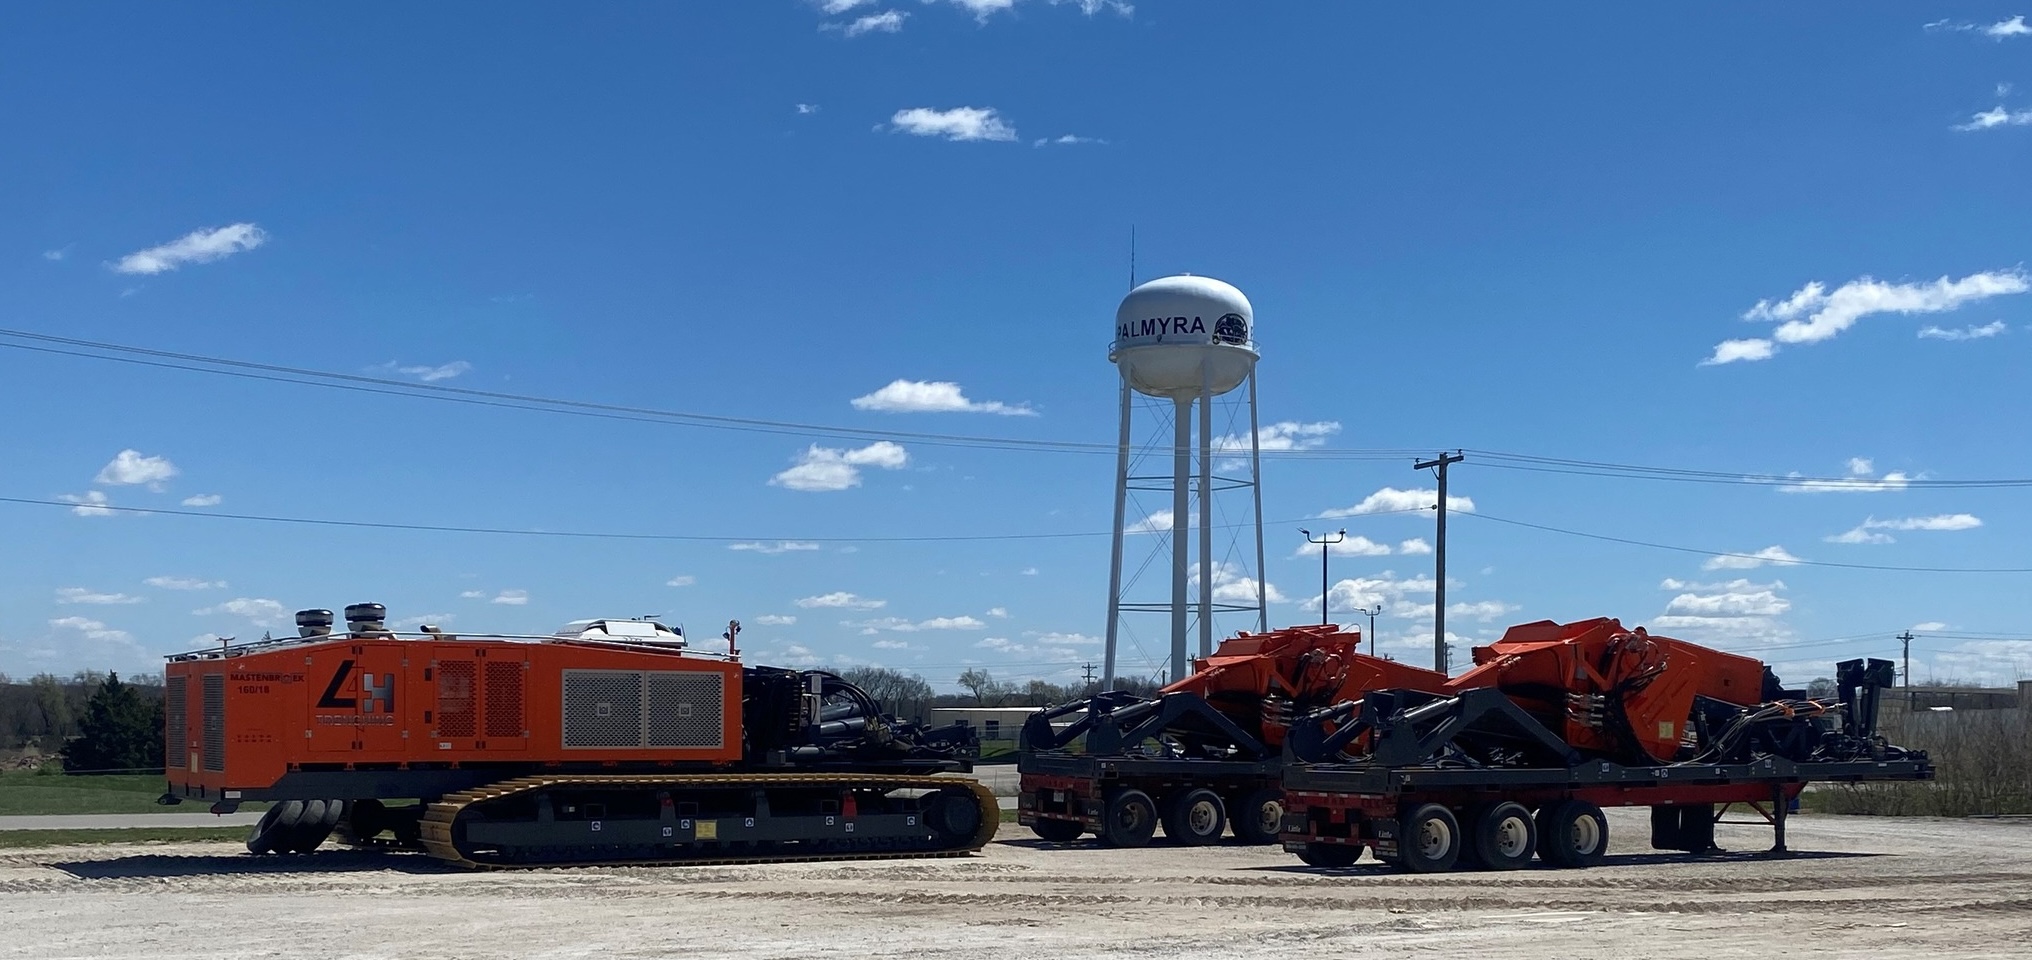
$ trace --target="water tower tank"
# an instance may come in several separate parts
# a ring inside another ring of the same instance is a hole
[[[1130,387],[1147,396],[1189,400],[1206,393],[1217,396],[1238,387],[1252,371],[1258,355],[1253,339],[1253,312],[1248,300],[1235,286],[1207,277],[1180,275],[1153,279],[1132,289],[1118,306],[1115,337],[1109,355]]]

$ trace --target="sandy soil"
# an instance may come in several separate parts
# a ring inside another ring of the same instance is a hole
[[[1611,861],[1592,870],[1406,876],[1365,862],[1345,871],[1316,871],[1269,847],[1121,850],[1043,844],[1012,824],[982,855],[953,859],[731,867],[472,872],[441,868],[419,856],[325,851],[306,859],[253,858],[221,844],[23,850],[0,858],[0,956],[13,957],[563,957],[948,958],[1417,956],[1551,958],[1771,957],[1804,950],[1821,957],[2032,957],[2032,822],[1795,818],[1791,840],[1804,853],[1781,859],[1739,854],[1693,860],[1652,854],[1641,811],[1613,811]],[[1768,845],[1768,831],[1724,826],[1721,844],[1756,851]]]

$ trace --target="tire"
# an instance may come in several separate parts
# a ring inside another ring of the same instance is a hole
[[[1130,848],[1146,846],[1154,834],[1158,819],[1155,804],[1146,792],[1132,788],[1120,788],[1109,793],[1104,806],[1103,823],[1099,834],[1103,841],[1112,846]]]
[[[1527,866],[1538,846],[1538,835],[1531,812],[1519,803],[1501,802],[1481,810],[1474,820],[1469,847],[1477,864],[1490,870],[1511,870]]]
[[[1230,809],[1230,824],[1236,838],[1243,843],[1258,845],[1276,843],[1279,837],[1284,810],[1282,791],[1272,788],[1259,788],[1245,794]]]
[[[1566,868],[1582,868],[1599,864],[1605,855],[1609,839],[1608,824],[1600,808],[1590,802],[1568,799],[1551,804],[1540,810],[1537,816],[1538,850],[1541,859],[1550,865]]]
[[[1442,872],[1453,869],[1460,858],[1463,846],[1462,830],[1457,819],[1447,807],[1433,802],[1415,808],[1401,820],[1398,842],[1398,857],[1404,869],[1419,873]]]
[[[958,839],[971,837],[981,824],[979,808],[972,793],[947,793],[937,798],[927,816],[927,823],[936,833],[945,838]]]
[[[279,845],[283,850],[300,854],[309,854],[318,848],[330,834],[330,827],[325,824],[329,804],[323,800],[314,799],[302,802],[302,810],[296,822],[288,831],[285,842]]]
[[[294,827],[303,813],[303,801],[290,800],[274,802],[250,832],[246,845],[250,853],[259,855],[280,852],[286,848],[286,842],[291,838]]]
[[[1032,831],[1043,840],[1060,843],[1076,841],[1084,834],[1085,829],[1083,825],[1075,821],[1052,819],[1037,819],[1031,826]]]
[[[341,843],[353,846],[365,845],[385,829],[385,807],[380,801],[372,799],[351,801],[345,804],[342,819],[335,829],[335,838]]]
[[[1360,858],[1364,850],[1363,846],[1308,842],[1298,854],[1301,861],[1310,866],[1327,869],[1345,868],[1354,865]]]
[[[1167,838],[1184,845],[1194,846],[1218,843],[1226,829],[1228,819],[1225,805],[1217,793],[1206,788],[1195,788],[1173,796],[1168,799],[1163,821]]]

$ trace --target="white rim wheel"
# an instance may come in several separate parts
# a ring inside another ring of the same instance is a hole
[[[1516,858],[1529,855],[1530,826],[1522,817],[1512,816],[1503,819],[1496,832],[1497,849],[1505,858]]]
[[[1271,834],[1280,833],[1284,810],[1281,801],[1271,801],[1260,806],[1258,810],[1258,825],[1261,831]]]
[[[1445,855],[1453,843],[1452,831],[1445,823],[1436,818],[1427,818],[1419,824],[1418,843],[1421,852],[1428,860],[1436,860]]]
[[[1592,855],[1597,849],[1601,841],[1600,826],[1592,816],[1582,816],[1575,819],[1570,836],[1572,848],[1576,853],[1583,855]]]
[[[1217,821],[1218,812],[1213,801],[1202,800],[1190,806],[1187,816],[1188,826],[1195,835],[1204,835],[1210,833]]]

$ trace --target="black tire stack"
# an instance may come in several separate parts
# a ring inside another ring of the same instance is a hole
[[[345,815],[347,801],[314,799],[277,801],[271,805],[251,831],[246,842],[247,849],[253,854],[294,853],[307,854],[317,849],[329,837]]]

